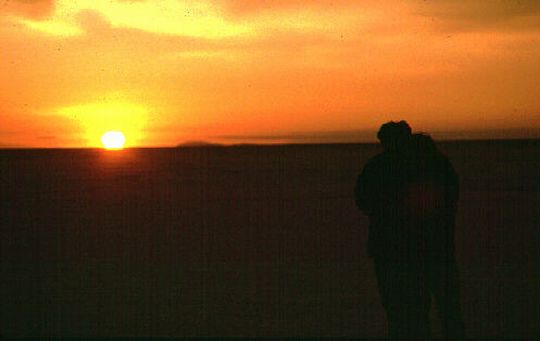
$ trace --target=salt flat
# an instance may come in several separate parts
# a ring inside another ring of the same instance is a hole
[[[332,145],[308,145],[141,149],[108,152],[97,150],[0,150],[1,283],[0,334],[10,336],[138,335],[171,336],[384,336],[386,328],[370,261],[366,256],[367,220],[354,206],[353,187],[359,170],[380,148],[370,144],[340,144]],[[526,337],[538,335],[540,296],[540,146],[539,140],[447,142],[439,144],[459,173],[462,192],[456,229],[456,250],[461,273],[463,311],[469,337],[511,336]]]

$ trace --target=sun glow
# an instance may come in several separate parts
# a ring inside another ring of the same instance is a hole
[[[102,135],[101,140],[103,145],[105,149],[110,150],[118,150],[123,149],[126,139],[123,133],[119,131],[108,131]]]
[[[74,120],[79,123],[86,141],[87,147],[96,147],[107,146],[103,139],[107,136],[107,141],[112,137],[119,139],[119,134],[108,134],[114,132],[121,134],[123,137],[122,147],[128,147],[137,146],[141,143],[144,143],[144,130],[147,120],[147,110],[142,106],[127,102],[92,103],[73,106],[62,108],[59,113]],[[125,140],[125,136],[129,136],[129,140]]]

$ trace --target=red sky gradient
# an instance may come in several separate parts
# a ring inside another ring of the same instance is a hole
[[[64,0],[0,0],[0,147],[98,147],[101,134],[109,129],[125,131],[128,146],[170,146],[194,139],[224,143],[329,142],[374,140],[373,133],[381,123],[393,119],[407,119],[414,130],[431,131],[436,138],[499,137],[530,137],[540,132],[540,1],[457,0],[287,1]]]

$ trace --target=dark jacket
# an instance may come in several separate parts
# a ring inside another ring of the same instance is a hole
[[[453,253],[454,220],[459,192],[457,175],[447,158],[441,154],[383,152],[369,160],[357,180],[355,191],[356,204],[370,219],[368,246],[368,253],[371,257],[393,261],[421,261],[425,258],[439,258]]]

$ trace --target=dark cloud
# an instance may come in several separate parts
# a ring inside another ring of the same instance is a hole
[[[443,25],[450,29],[457,30],[480,30],[484,29],[497,30],[519,30],[540,29],[540,0],[477,0],[473,1],[467,0],[444,0],[432,1],[426,0],[418,3],[417,9],[417,13],[434,19],[441,20]]]
[[[252,141],[256,141],[259,143],[344,143],[367,142],[371,142],[376,141],[376,130],[347,130],[345,131],[320,131],[288,133],[289,134],[259,135],[229,135],[215,136],[213,137],[221,141],[236,143],[242,143]]]
[[[336,131],[322,132],[318,131],[306,133],[306,132],[286,134],[266,135],[231,135],[219,136],[213,137],[226,144],[239,144],[256,142],[261,144],[284,143],[297,143],[301,144],[308,143],[378,143],[376,136],[377,130],[360,130],[352,131]],[[481,129],[468,129],[436,130],[428,132],[437,140],[476,139],[519,139],[523,138],[536,139],[540,138],[540,128],[532,127],[519,127],[521,128]]]
[[[513,139],[540,139],[540,128],[532,127],[520,127],[518,128],[485,129],[473,129],[434,131],[431,135],[438,140],[459,140],[463,139],[476,140]]]
[[[40,20],[44,19],[52,14],[54,10],[55,4],[55,0],[4,0],[0,2],[0,11],[4,13],[9,13],[22,16],[36,20]]]

